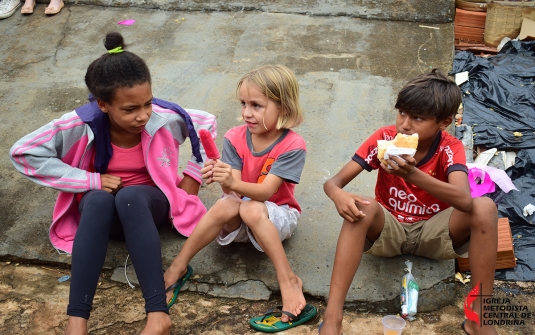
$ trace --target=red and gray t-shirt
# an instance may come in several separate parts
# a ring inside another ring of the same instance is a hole
[[[381,204],[401,222],[410,224],[418,221],[427,220],[436,214],[450,207],[449,205],[435,198],[423,190],[407,182],[403,178],[387,173],[380,168],[380,163],[377,157],[377,140],[393,140],[397,134],[396,127],[392,126],[382,127],[369,137],[359,148],[353,157],[355,161],[368,171],[379,169],[375,191],[375,198]],[[465,151],[462,142],[445,131],[439,132],[428,153],[415,167],[443,182],[448,182],[448,174],[454,171],[462,171],[467,172]]]
[[[286,129],[283,133],[274,143],[264,150],[260,152],[254,152],[251,135],[245,124],[231,129],[225,134],[222,161],[230,165],[233,169],[240,170],[243,182],[253,183],[262,183],[268,174],[273,174],[283,179],[284,181],[277,191],[268,201],[272,202],[280,206],[286,204],[290,207],[296,209],[301,213],[301,209],[294,195],[295,184],[299,183],[301,174],[304,166],[306,153],[306,144],[303,138],[292,130]]]

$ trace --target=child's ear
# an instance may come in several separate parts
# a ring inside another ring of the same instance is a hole
[[[107,105],[104,101],[100,100],[97,99],[97,103],[100,110],[105,113],[108,113],[107,106]]]
[[[450,116],[443,120],[438,122],[439,128],[442,130],[444,130],[452,123],[453,117]]]

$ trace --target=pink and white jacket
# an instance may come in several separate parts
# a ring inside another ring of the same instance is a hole
[[[90,126],[82,120],[75,110],[54,120],[35,131],[25,136],[14,144],[10,151],[12,161],[17,170],[38,184],[60,190],[54,207],[51,227],[49,232],[51,244],[59,251],[71,253],[75,234],[79,224],[80,217],[78,206],[77,194],[101,188],[99,172],[89,172],[95,152],[95,135]],[[166,196],[170,204],[169,218],[178,232],[185,236],[189,236],[200,219],[206,212],[206,208],[197,196],[188,194],[177,186],[183,178],[178,174],[179,156],[179,147],[188,137],[188,127],[186,119],[172,110],[161,107],[153,103],[153,112],[141,136],[141,141],[147,169],[154,182]],[[193,124],[195,133],[200,129],[208,129],[215,139],[217,132],[217,126],[215,116],[203,111],[188,109],[186,111]],[[206,158],[201,144],[196,158],[194,154],[182,172],[202,183],[201,169]],[[203,161],[198,162],[200,153]]]

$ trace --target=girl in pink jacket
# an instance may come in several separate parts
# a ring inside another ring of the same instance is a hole
[[[87,334],[87,324],[100,273],[105,259],[109,237],[124,239],[137,274],[145,302],[147,322],[142,334],[169,334],[171,326],[166,299],[158,227],[169,222],[184,236],[188,236],[207,210],[197,196],[202,180],[201,169],[206,159],[197,135],[199,128],[208,129],[214,138],[216,134],[215,116],[195,109],[186,111],[178,105],[152,97],[150,72],[144,61],[136,55],[124,50],[124,38],[118,33],[108,33],[104,43],[108,52],[90,64],[84,80],[90,92],[90,103],[62,116],[19,140],[10,150],[13,163],[18,170],[34,182],[60,191],[54,208],[50,239],[56,250],[72,254],[72,268],[66,334]],[[178,169],[179,146],[190,137],[193,154],[181,177],[177,175]]]

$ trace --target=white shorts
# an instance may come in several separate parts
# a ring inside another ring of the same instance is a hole
[[[300,215],[299,211],[286,205],[279,206],[273,202],[265,201],[264,204],[266,205],[268,212],[268,217],[278,231],[279,237],[281,242],[291,237],[297,225]],[[240,242],[245,243],[250,241],[258,251],[264,252],[263,250],[255,239],[253,234],[245,223],[242,222],[239,228],[225,236],[224,235],[225,232],[222,230],[216,239],[217,243],[221,245],[227,245],[233,242]]]

